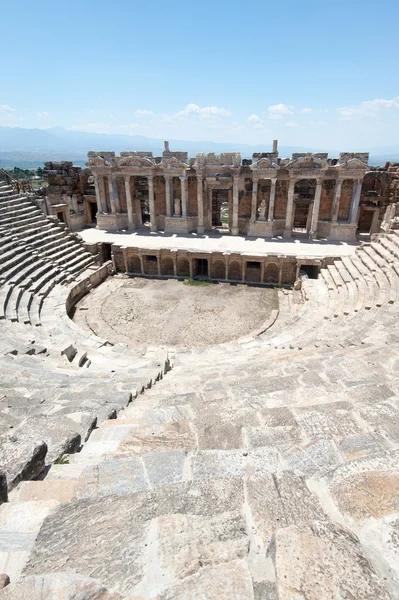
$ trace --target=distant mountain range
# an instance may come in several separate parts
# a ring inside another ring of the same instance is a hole
[[[131,150],[148,150],[153,152],[154,156],[161,156],[163,149],[163,140],[136,135],[112,134],[102,134],[68,130],[61,127],[55,127],[48,129],[30,129],[0,126],[0,167],[7,168],[17,166],[21,168],[35,168],[41,166],[45,161],[70,160],[76,164],[82,166],[86,163],[88,151],[95,150],[114,151],[118,153]],[[241,153],[243,158],[250,158],[253,152],[271,151],[271,139],[269,144],[254,146],[237,143],[223,143],[207,141],[201,142],[169,139],[171,150],[187,151],[190,157],[195,155],[199,152],[214,152],[218,154],[222,152],[236,151]],[[370,165],[383,165],[388,161],[399,162],[399,146],[388,148],[375,148],[370,155]],[[279,146],[279,153],[281,157],[290,156],[294,152],[329,152],[330,157],[337,157],[340,152],[330,149],[287,146]]]

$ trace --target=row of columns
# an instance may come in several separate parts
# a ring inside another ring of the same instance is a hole
[[[312,239],[316,235],[319,217],[321,195],[323,184],[323,179],[316,179],[316,187],[313,204],[313,208],[309,235]],[[286,212],[285,228],[284,235],[290,235],[292,230],[294,203],[294,191],[296,182],[301,179],[291,179],[289,183],[287,207]],[[359,180],[354,180],[349,221],[352,224],[356,222],[361,194],[362,182]],[[338,179],[335,186],[332,207],[332,223],[337,223],[343,180]]]
[[[317,179],[310,228],[310,238],[316,235],[319,216],[323,179]],[[290,235],[292,230],[294,203],[294,194],[295,184],[300,179],[291,179],[289,183],[284,235]],[[202,235],[204,231],[203,173],[197,172],[197,194],[198,216],[197,232]],[[239,231],[238,221],[239,199],[239,176],[233,176],[233,193],[232,224],[231,231],[233,235],[238,235]],[[354,180],[349,222],[356,223],[360,200],[362,184],[361,180]],[[104,178],[94,175],[94,182],[98,208],[99,212],[107,212]],[[108,179],[108,188],[111,211],[114,216],[119,210],[119,200],[115,175],[110,175]],[[165,181],[167,216],[171,218],[174,214],[173,181],[173,175],[164,175]],[[151,231],[156,231],[156,221],[154,195],[154,176],[147,175],[148,184]],[[134,227],[134,215],[130,184],[130,174],[124,177],[129,229]],[[335,187],[332,208],[332,222],[337,224],[343,179],[337,179]],[[187,217],[188,192],[188,180],[186,175],[179,177],[181,184],[181,213],[183,217]],[[252,192],[251,222],[255,222],[257,218],[258,202],[258,189],[259,177],[254,176]],[[274,215],[276,186],[277,178],[270,178],[271,186],[268,211],[268,222],[273,221]]]

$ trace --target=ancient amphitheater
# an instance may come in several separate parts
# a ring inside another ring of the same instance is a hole
[[[370,170],[363,158],[347,156],[333,163],[324,156],[295,157],[285,162],[271,155],[239,165],[236,158],[222,169],[215,159],[184,165],[185,157],[167,157],[166,169],[176,169],[183,194],[177,199],[166,178],[165,196],[153,194],[153,184],[161,186],[161,162],[134,153],[121,159],[95,152],[89,156],[96,194],[82,192],[91,222],[93,198],[97,208],[97,229],[70,231],[81,198],[75,195],[71,211],[67,201],[40,197],[23,190],[4,174],[0,175],[0,379],[1,383],[0,482],[0,599],[317,600],[394,600],[399,598],[399,399],[397,390],[399,362],[399,207],[396,203],[398,169]],[[222,343],[163,346],[110,341],[96,334],[95,299],[116,282],[182,280],[192,275],[237,287],[256,282],[258,292],[275,290],[279,302],[256,329]],[[145,232],[142,207],[133,194],[147,176],[151,223]],[[206,236],[225,202],[233,236],[215,232]],[[370,236],[363,244],[354,241],[363,212],[372,212]],[[71,165],[48,165],[54,187],[65,185]],[[381,188],[364,186],[366,181],[385,181],[389,175],[391,196],[385,204],[380,202]],[[261,171],[247,190],[245,172]],[[116,193],[118,178],[125,177],[125,195]],[[78,323],[70,318],[76,303],[82,317]],[[301,176],[317,183],[295,188]],[[354,183],[343,195],[349,171]],[[203,173],[195,188],[189,179]],[[198,198],[198,215],[189,201]],[[254,185],[267,176],[272,183]],[[249,196],[248,214],[241,213]]]

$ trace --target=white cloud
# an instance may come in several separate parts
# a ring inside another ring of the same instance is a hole
[[[45,117],[48,116],[48,113],[44,111],[40,112],[39,113],[38,111],[37,116],[41,117]]]
[[[284,124],[285,127],[289,127],[293,128],[298,127],[298,124],[294,122],[290,121],[289,121],[285,123]]]
[[[328,124],[324,121],[320,120],[321,121],[311,121],[310,124],[311,126],[320,127],[326,126]]]
[[[269,106],[268,111],[269,118],[275,120],[281,120],[287,116],[293,114],[293,107],[280,103],[280,104]]]
[[[306,114],[311,113],[313,109],[306,107],[300,110],[301,113]]]
[[[249,116],[247,120],[252,123],[262,123],[263,121],[258,115],[254,114],[253,114]]]
[[[139,109],[135,111],[135,116],[140,117],[150,116],[154,115],[153,111],[148,110],[144,109]]]
[[[265,129],[265,126],[261,123],[257,123],[254,125],[254,129],[263,130]]]
[[[4,105],[0,105],[0,112],[4,113],[15,112],[15,109],[6,104],[2,104]]]
[[[215,106],[207,106],[202,108],[195,104],[191,103],[186,106],[186,108],[179,112],[174,115],[178,118],[184,118],[192,116],[197,116],[201,118],[210,118],[227,117],[231,116],[231,112],[224,108],[220,108]]]
[[[382,114],[399,109],[399,96],[398,96],[388,100],[384,99],[376,99],[369,101],[364,101],[357,105],[342,107],[337,110],[340,117],[340,120],[350,120],[354,117],[370,117],[375,118]]]

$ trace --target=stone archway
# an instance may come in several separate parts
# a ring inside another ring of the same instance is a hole
[[[161,267],[161,271],[162,275],[174,275],[174,266],[173,259],[170,257],[164,257],[162,260]]]
[[[241,264],[237,261],[232,261],[229,266],[229,279],[235,281],[241,281]]]
[[[187,258],[180,258],[178,262],[178,275],[181,276],[190,276],[190,271],[189,262]]]
[[[141,273],[141,265],[139,257],[140,256],[134,255],[130,257],[129,258],[128,262],[129,266],[129,272],[134,273]]]
[[[225,265],[224,261],[219,259],[220,260],[216,260],[212,266],[212,278],[217,279],[225,279]]]
[[[266,266],[264,278],[266,283],[277,283],[279,279],[279,270],[278,266],[274,263],[271,263]]]

